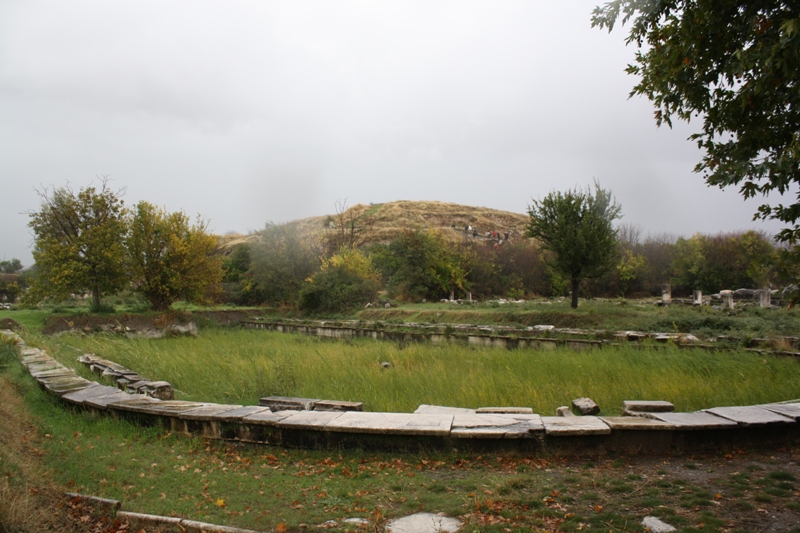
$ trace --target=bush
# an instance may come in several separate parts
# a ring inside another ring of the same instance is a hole
[[[324,261],[321,270],[308,280],[301,290],[299,305],[303,311],[314,313],[338,313],[352,310],[375,298],[380,287],[379,276],[368,257],[358,250],[345,250]]]

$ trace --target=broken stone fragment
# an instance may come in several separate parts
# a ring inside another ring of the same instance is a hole
[[[573,400],[572,403],[573,407],[578,411],[581,416],[594,415],[598,414],[600,412],[600,408],[594,401],[589,398],[579,398]]]
[[[157,381],[153,382],[150,382],[148,388],[150,391],[149,395],[155,398],[162,400],[170,400],[174,399],[174,391],[170,383],[165,381]]]
[[[561,406],[557,408],[556,412],[557,416],[564,417],[571,417],[575,416],[574,414],[569,407],[570,406]]]

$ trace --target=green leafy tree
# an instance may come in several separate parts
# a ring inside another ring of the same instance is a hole
[[[99,190],[94,187],[83,188],[76,192],[68,186],[55,189],[51,192],[44,190],[39,193],[42,203],[38,211],[28,213],[30,218],[29,227],[33,230],[35,241],[33,253],[37,271],[31,289],[25,296],[29,303],[35,303],[45,298],[64,299],[75,293],[92,293],[92,310],[101,310],[101,297],[117,292],[127,284],[123,236],[125,232],[125,209],[119,193],[109,189],[107,180],[103,180]]]
[[[14,274],[22,270],[23,266],[20,260],[16,258],[12,258],[11,260],[5,261],[0,261],[0,272],[7,274]]]
[[[300,309],[309,312],[338,313],[352,310],[365,304],[375,298],[380,287],[380,276],[373,266],[369,257],[357,249],[349,248],[343,248],[340,252],[323,261],[320,270],[307,280],[300,292]]]
[[[0,274],[0,301],[6,301],[10,303],[14,303],[23,290],[25,285],[22,277],[16,274]]]
[[[677,291],[687,293],[695,289],[711,292],[727,289],[767,287],[777,276],[776,265],[778,261],[778,255],[770,239],[762,233],[753,231],[711,235],[697,234],[688,239],[681,238],[676,242],[672,267],[673,273],[672,284]]]
[[[206,231],[206,224],[200,221],[192,225],[184,212],[169,213],[146,202],[139,202],[129,221],[129,229],[125,240],[129,268],[134,290],[142,294],[151,304],[154,309],[159,311],[168,310],[177,299],[203,304],[212,300],[222,278],[221,258],[215,254],[216,239]]]
[[[539,240],[543,249],[552,252],[550,266],[570,280],[572,292],[572,307],[577,309],[579,284],[583,279],[599,277],[609,270],[615,258],[617,242],[616,232],[611,223],[620,216],[621,207],[615,202],[610,191],[600,188],[599,184],[595,183],[595,191],[575,189],[565,192],[551,192],[541,200],[534,200],[528,211],[530,218],[526,234]]]
[[[376,264],[388,281],[387,286],[392,294],[404,299],[439,298],[448,296],[455,290],[467,290],[469,285],[466,255],[452,245],[438,231],[408,230],[386,247],[376,247],[373,254]]]
[[[294,225],[268,223],[259,235],[259,239],[252,244],[250,249],[251,265],[246,275],[242,279],[243,293],[251,296],[260,303],[268,303],[274,305],[296,305],[304,282],[318,270],[320,265],[318,257],[312,250],[308,242],[302,239]]]
[[[672,0],[655,2],[650,0],[614,0],[594,9],[592,25],[611,30],[620,17],[623,24],[632,21],[627,41],[639,47],[633,64],[626,71],[641,78],[631,94],[644,95],[654,103],[656,123],[671,125],[673,118],[685,120],[700,117],[702,128],[690,137],[705,153],[695,169],[711,185],[722,187],[737,185],[745,198],[777,192],[782,195],[796,189],[800,177],[800,3],[783,0],[734,1]],[[756,217],[777,219],[791,226],[778,233],[777,239],[797,245],[800,239],[800,198],[793,204],[772,207],[766,204],[759,207]]]

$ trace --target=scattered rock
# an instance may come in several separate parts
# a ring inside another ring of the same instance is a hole
[[[596,415],[600,412],[600,408],[594,401],[589,398],[579,398],[573,400],[572,403],[573,407],[575,407],[582,416],[592,415]]]
[[[642,525],[649,529],[651,533],[667,533],[671,532],[676,531],[676,528],[660,520],[658,517],[648,516],[643,519]]]
[[[437,533],[441,532],[456,533],[461,527],[461,522],[457,519],[436,514],[428,513],[419,513],[390,521],[387,525],[386,530],[389,533]]]
[[[365,525],[369,524],[369,520],[362,518],[348,518],[343,520],[344,523],[354,524],[361,525]]]
[[[387,369],[391,367],[391,364],[388,362],[384,361],[380,363],[380,365],[382,368]]]
[[[569,406],[561,406],[557,408],[556,412],[557,416],[562,417],[571,417],[575,416],[573,412],[570,410]]]

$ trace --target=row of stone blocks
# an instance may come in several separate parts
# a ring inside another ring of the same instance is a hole
[[[191,520],[183,518],[148,514],[125,511],[121,501],[73,493],[66,493],[65,496],[71,501],[75,503],[81,502],[113,516],[122,523],[126,523],[128,528],[132,531],[148,531],[177,530],[186,533],[260,533],[258,531]]]
[[[103,359],[92,354],[84,354],[77,360],[90,368],[93,372],[116,382],[118,388],[126,392],[142,394],[163,400],[174,400],[174,391],[170,383],[165,381],[152,381],[142,376],[137,372],[128,369],[117,363]]]
[[[296,333],[328,338],[351,338],[360,337],[407,342],[425,341],[438,344],[456,341],[475,346],[501,348],[529,348],[543,350],[552,350],[562,347],[577,351],[614,346],[621,342],[638,342],[650,340],[660,343],[672,343],[678,347],[714,350],[726,349],[714,342],[704,343],[694,335],[685,333],[589,330],[570,328],[556,328],[544,325],[534,326],[525,329],[502,326],[482,327],[464,324],[449,325],[455,332],[451,334],[444,333],[441,327],[422,324],[404,324],[405,330],[392,331],[388,326],[378,329],[375,323],[331,323],[327,321],[293,321],[286,319],[280,322],[263,322],[255,320],[243,320],[240,325],[246,329],[261,329],[286,333]],[[750,343],[768,345],[778,341],[789,344],[794,350],[757,349],[747,348],[748,351],[771,355],[800,357],[800,353],[795,349],[798,344],[798,337],[782,337],[778,339],[751,339]],[[535,336],[536,332],[559,335],[565,338]],[[742,340],[719,336],[717,340],[738,342]],[[610,336],[612,340],[594,340],[593,336]]]
[[[628,409],[630,416],[539,416],[524,408],[512,413],[500,413],[469,409],[423,405],[413,413],[383,413],[356,411],[273,410],[265,406],[248,406],[165,400],[126,392],[83,379],[39,350],[23,346],[21,350],[22,361],[44,389],[60,397],[63,401],[88,410],[132,419],[147,425],[160,425],[174,432],[198,435],[209,438],[287,446],[321,448],[354,447],[381,449],[444,449],[505,450],[532,453],[545,450],[590,453],[606,451],[662,453],[674,450],[704,449],[753,443],[783,444],[800,438],[800,401],[752,406],[714,408],[692,413],[636,411]]]

